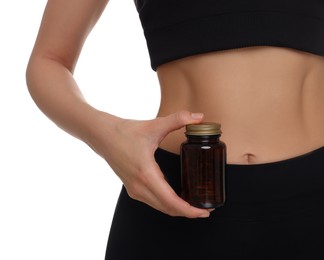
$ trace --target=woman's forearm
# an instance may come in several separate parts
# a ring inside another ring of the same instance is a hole
[[[91,141],[100,129],[100,122],[104,116],[106,125],[109,121],[112,124],[118,120],[118,118],[98,110],[87,103],[74,79],[71,71],[61,63],[53,59],[38,57],[32,57],[28,66],[26,75],[28,88],[31,95],[38,107],[56,124],[61,128],[70,134],[83,141],[91,146]]]

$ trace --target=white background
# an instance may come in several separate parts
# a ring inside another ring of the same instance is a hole
[[[66,134],[40,112],[29,95],[25,81],[25,69],[39,26],[46,0],[0,1],[0,154],[0,260],[30,260],[103,260],[113,212],[122,183],[114,174],[105,161],[98,156],[82,142]],[[151,70],[145,41],[136,9],[132,0],[111,0],[101,18],[87,40],[80,58],[75,75],[81,89],[89,103],[98,108],[121,117],[137,119],[149,119],[155,117],[159,103],[159,87],[155,72]]]

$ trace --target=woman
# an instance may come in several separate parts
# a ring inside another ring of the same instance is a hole
[[[107,0],[49,0],[44,15],[37,40],[27,70],[27,82],[31,95],[42,111],[64,130],[83,141],[106,160],[124,184],[116,210],[107,247],[106,259],[200,259],[204,257],[221,259],[324,259],[323,224],[324,167],[321,163],[324,158],[324,4],[314,0],[306,2],[297,1],[244,1],[235,3],[231,1],[151,0],[135,1],[147,41],[153,68],[156,72],[161,86],[161,103],[156,119],[144,121],[122,119],[94,108],[85,101],[73,77],[73,71],[84,41],[105,8]],[[192,207],[178,196],[179,186],[179,145],[184,140],[183,125],[213,120],[222,124],[222,140],[227,144],[226,201],[224,206],[213,211]]]

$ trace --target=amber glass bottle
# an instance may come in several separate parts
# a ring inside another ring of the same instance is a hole
[[[186,133],[187,139],[181,146],[181,168],[182,186],[181,197],[193,206],[201,208],[215,208],[223,205],[225,201],[225,174],[226,152],[226,144],[219,139],[221,135],[221,125],[217,123],[203,123],[199,124],[186,125]]]

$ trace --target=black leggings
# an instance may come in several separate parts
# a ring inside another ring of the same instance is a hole
[[[190,260],[205,259],[226,260],[230,259],[241,260],[247,259],[268,260],[294,260],[298,259],[309,260],[324,260],[324,147],[307,154],[290,159],[272,163],[253,165],[226,165],[226,202],[224,206],[214,210],[208,219],[189,219],[181,217],[171,217],[159,212],[140,202],[131,199],[123,187],[118,201],[109,236],[105,260]],[[156,159],[171,186],[179,193],[180,189],[180,156],[158,148],[155,155]]]

